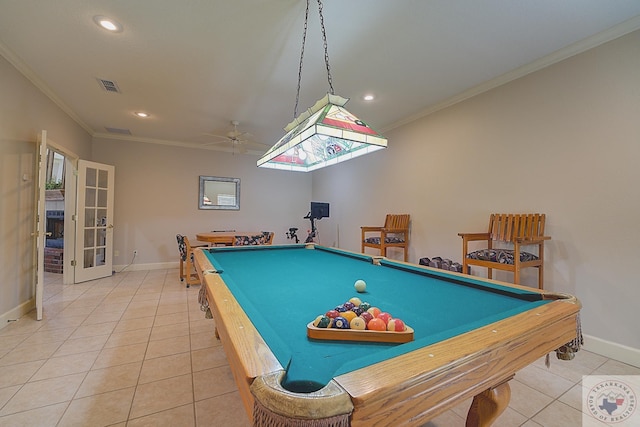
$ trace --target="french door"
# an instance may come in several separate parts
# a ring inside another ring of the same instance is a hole
[[[34,251],[35,275],[34,280],[35,288],[34,293],[35,297],[36,315],[36,320],[42,320],[43,313],[44,257],[44,253],[46,233],[45,186],[46,182],[46,151],[47,147],[46,134],[44,130],[38,135],[37,142],[37,159],[38,173],[36,197],[36,211],[34,229],[32,235],[35,239]]]
[[[78,164],[77,189],[76,240],[75,249],[75,282],[78,283],[112,275],[113,251],[113,228],[114,166],[91,162],[79,159]]]

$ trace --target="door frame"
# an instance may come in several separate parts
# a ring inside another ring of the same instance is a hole
[[[44,271],[44,257],[46,241],[46,200],[45,195],[46,169],[47,131],[43,130],[37,135],[36,148],[37,182],[35,186],[35,212],[32,236],[34,237],[33,254],[34,265],[33,292],[35,300],[36,316],[36,320],[42,320],[43,316]]]
[[[51,149],[63,155],[65,159],[65,191],[64,214],[64,225],[63,272],[63,284],[67,285],[75,283],[75,274],[72,262],[75,256],[76,232],[75,215],[76,217],[77,181],[77,168],[79,156],[47,138],[47,148]]]

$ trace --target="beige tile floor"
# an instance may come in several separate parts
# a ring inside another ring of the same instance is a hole
[[[179,282],[177,269],[117,273],[109,278],[68,286],[62,285],[61,275],[47,274],[45,287],[44,320],[35,322],[33,312],[0,330],[0,426],[220,426],[229,427],[250,425],[241,402],[220,343],[215,337],[213,320],[205,319],[197,301],[199,285],[187,289]],[[581,426],[581,376],[588,374],[640,374],[640,369],[582,350],[572,362],[561,362],[553,359],[549,370],[541,360],[519,372],[511,382],[512,396],[509,407],[497,421],[496,427]],[[427,423],[425,427],[462,427],[470,400]]]

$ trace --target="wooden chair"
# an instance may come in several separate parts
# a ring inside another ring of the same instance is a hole
[[[544,236],[545,214],[491,214],[487,233],[458,233],[463,240],[463,272],[468,271],[468,266],[479,266],[488,268],[487,278],[492,279],[492,269],[496,269],[514,272],[514,284],[520,284],[520,273],[523,268],[538,267],[538,283],[539,289],[543,289],[544,271],[544,240],[550,240],[550,236]],[[469,252],[469,243],[473,241],[484,241],[488,244],[485,249]],[[513,249],[494,248],[494,242],[501,242],[513,245]],[[538,246],[537,255],[523,251],[522,246]]]
[[[186,287],[189,288],[193,284],[200,284],[200,282],[193,261],[193,247],[191,246],[187,237],[180,234],[176,234],[180,256],[180,281],[186,281]],[[204,245],[200,245],[195,247],[200,247]]]
[[[274,236],[274,232],[269,232],[265,231],[258,235],[239,235],[234,237],[232,245],[235,246],[265,245],[271,245],[273,241]]]
[[[361,229],[362,236],[361,241],[361,252],[364,253],[366,247],[379,249],[382,256],[386,257],[387,248],[391,247],[404,248],[404,261],[408,261],[409,232],[410,214],[387,214],[384,226],[362,226]],[[378,234],[375,236],[368,236],[373,233]]]

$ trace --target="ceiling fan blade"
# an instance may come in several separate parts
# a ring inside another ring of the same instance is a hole
[[[226,135],[222,135],[210,133],[205,133],[207,132],[203,133],[202,134],[202,135],[207,136],[223,139],[228,140],[230,139],[230,137]]]
[[[257,147],[271,147],[269,146],[271,145],[258,142],[252,141],[243,141],[243,143],[247,145],[251,145]]]

